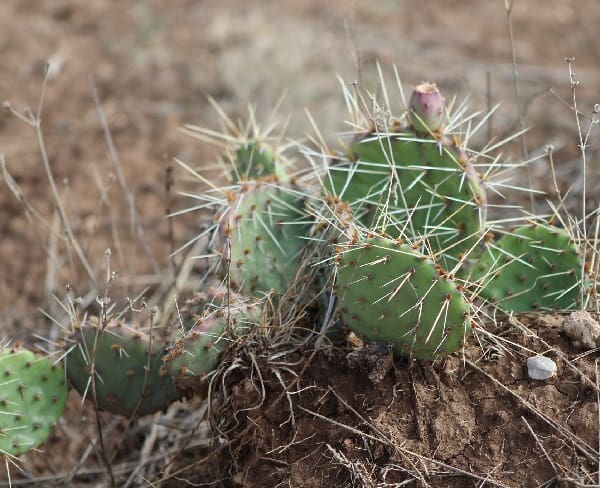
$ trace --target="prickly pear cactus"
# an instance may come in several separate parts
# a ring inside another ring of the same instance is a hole
[[[366,341],[375,341],[392,344],[395,354],[426,360],[445,356],[460,349],[470,329],[470,306],[456,283],[433,262],[409,246],[384,237],[371,237],[340,252],[337,258],[337,292],[343,320],[351,330]]]
[[[266,177],[273,176],[277,176],[281,182],[288,179],[281,157],[277,156],[273,150],[266,142],[258,140],[251,140],[240,144],[236,151],[236,156],[234,162],[234,181],[240,181],[255,180]]]
[[[406,235],[415,241],[426,236],[432,252],[440,252],[456,261],[461,254],[470,250],[480,236],[486,212],[486,198],[485,187],[479,174],[475,171],[457,137],[449,137],[441,133],[445,119],[443,100],[434,85],[418,86],[411,98],[411,127],[382,126],[373,131],[358,136],[348,148],[346,159],[334,160],[329,169],[328,190],[348,202],[363,225],[385,231],[393,236]]]
[[[164,348],[161,343],[154,342],[150,343],[150,336],[119,322],[111,322],[103,330],[94,322],[84,325],[70,337],[75,343],[66,357],[66,368],[69,380],[76,390],[87,399],[93,401],[93,389],[91,381],[95,380],[96,401],[99,409],[123,416],[144,415],[164,409],[181,396],[169,376],[160,375]]]
[[[18,456],[39,445],[49,436],[52,428],[64,410],[68,394],[64,370],[60,364],[55,364],[49,359],[38,356],[26,349],[16,346],[0,348],[0,454],[11,456]]]
[[[212,311],[197,321],[190,330],[171,345],[163,359],[162,374],[173,378],[177,388],[187,396],[194,394],[202,393],[206,387],[204,380],[207,374],[216,369],[219,363],[222,353],[232,340],[244,334],[260,322],[261,314],[261,309],[259,305],[240,300]]]
[[[577,305],[580,295],[582,262],[583,257],[567,232],[552,226],[533,223],[516,228],[495,242],[489,242],[486,251],[474,265],[471,279],[481,287],[481,296],[508,312],[525,312],[539,310],[570,309]]]
[[[292,286],[301,267],[302,253],[311,225],[303,210],[303,197],[298,191],[269,180],[254,181],[242,186],[222,218],[220,226],[223,237],[223,257],[232,281],[237,284],[241,293],[249,296],[265,294],[272,291],[277,295],[283,295]]]

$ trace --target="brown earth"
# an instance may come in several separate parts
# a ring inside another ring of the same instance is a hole
[[[57,339],[62,333],[39,309],[63,322],[67,319],[61,305],[81,295],[92,310],[96,296],[104,294],[108,247],[111,270],[118,272],[109,289],[119,305],[142,292],[150,305],[161,303],[186,255],[168,256],[201,229],[202,220],[194,214],[167,220],[166,213],[192,205],[176,191],[197,185],[173,160],[177,158],[204,172],[218,151],[181,135],[177,129],[187,122],[218,129],[220,124],[206,97],[211,95],[232,118],[245,117],[247,104],[257,102],[259,118],[264,119],[284,91],[288,92],[279,112],[283,120],[291,114],[288,135],[299,138],[311,130],[302,109],[307,106],[329,143],[334,145],[346,115],[336,75],[377,91],[377,59],[391,87],[395,63],[406,86],[433,78],[447,94],[470,95],[469,108],[479,111],[502,102],[492,120],[470,144],[479,148],[490,134],[500,139],[518,128],[506,12],[502,1],[332,1],[131,1],[5,0],[0,4],[0,96],[16,110],[38,106],[46,61],[52,63],[43,100],[42,125],[48,157],[70,227],[86,258],[89,273],[69,243],[43,166],[36,130],[6,111],[0,118],[0,153],[23,196],[21,202],[9,188],[6,174],[0,174],[0,342],[9,338],[33,344],[35,335]],[[545,385],[524,378],[522,349],[489,358],[490,343],[483,348],[470,347],[465,356],[506,387],[497,384],[457,356],[434,366],[398,364],[376,384],[367,378],[372,363],[346,359],[346,352],[288,352],[274,368],[263,349],[255,366],[263,371],[264,397],[245,392],[255,383],[247,356],[224,386],[233,395],[213,420],[232,443],[215,451],[203,414],[206,404],[198,400],[175,408],[159,419],[141,419],[128,430],[111,416],[103,419],[119,480],[126,479],[142,459],[150,460],[133,483],[143,486],[189,464],[200,463],[167,481],[176,487],[195,480],[228,486],[402,486],[428,486],[418,476],[425,477],[430,486],[484,486],[496,481],[507,486],[538,486],[556,476],[593,484],[599,468],[577,445],[598,446],[598,406],[595,392],[559,359],[559,375]],[[561,190],[573,187],[568,205],[577,210],[583,188],[566,57],[576,57],[577,100],[586,130],[600,83],[598,33],[600,5],[596,0],[515,0],[512,21],[529,150],[538,155],[551,143]],[[21,476],[12,468],[13,478],[29,479],[30,484],[102,485],[107,480],[96,448],[82,461],[82,452],[97,438],[92,413],[72,394],[68,412],[42,454],[26,455]],[[560,335],[555,321],[538,317],[530,324],[551,347],[516,330],[496,331],[537,352],[561,351],[595,382],[594,353],[581,357]],[[588,208],[598,207],[598,140],[593,131],[588,152]],[[308,388],[292,398],[295,426],[291,426],[288,398],[275,402],[282,392],[277,370],[286,385],[307,365],[294,388]],[[554,193],[547,159],[532,165],[533,186]],[[94,100],[93,80],[121,164],[111,156]],[[201,421],[191,444],[170,468],[166,464],[196,421]],[[506,388],[547,414],[565,430],[551,427]],[[263,405],[237,416],[241,424],[231,425],[232,413],[261,399]],[[507,159],[523,158],[519,140],[504,150]],[[204,270],[194,266],[187,288],[193,288]],[[456,467],[478,475],[488,481],[457,474]]]
[[[363,349],[349,353],[334,349],[318,352],[297,352],[274,356],[277,350],[236,352],[236,368],[225,380],[223,392],[216,403],[221,406],[216,416],[216,430],[233,443],[225,449],[228,470],[220,476],[232,475],[240,486],[374,486],[433,486],[437,487],[500,486],[567,486],[595,471],[598,439],[595,355],[585,354],[570,365],[561,359],[578,355],[562,332],[563,316],[524,316],[519,320],[498,321],[498,326],[488,328],[504,341],[493,344],[469,344],[463,357],[455,356],[431,365],[392,360],[385,350]],[[548,381],[529,380],[525,366],[526,357],[544,353],[557,361],[559,374]],[[188,479],[194,479],[193,469],[188,472]],[[519,344],[518,350],[506,345]],[[548,343],[554,348],[548,355]],[[209,481],[200,477],[196,481]]]

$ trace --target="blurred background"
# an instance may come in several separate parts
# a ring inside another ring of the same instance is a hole
[[[376,61],[380,62],[396,112],[403,111],[392,73],[395,64],[406,89],[423,80],[436,81],[448,98],[468,99],[469,109],[483,111],[501,103],[491,122],[470,145],[482,145],[489,136],[500,139],[520,128],[514,85],[513,53],[517,60],[520,97],[529,153],[538,155],[549,143],[555,147],[554,160],[564,189],[574,183],[573,197],[582,192],[578,142],[566,56],[576,58],[577,100],[585,130],[594,104],[600,102],[600,3],[596,0],[514,0],[511,5],[502,0],[373,0],[365,1],[269,0],[171,1],[64,0],[3,0],[0,4],[0,96],[20,113],[27,107],[37,110],[46,62],[51,62],[42,111],[42,128],[49,161],[72,229],[101,288],[107,262],[104,250],[111,247],[111,268],[121,276],[113,285],[122,297],[170,282],[180,255],[170,260],[168,255],[198,231],[194,214],[168,221],[166,213],[191,204],[176,195],[177,185],[188,176],[173,162],[176,157],[198,169],[213,162],[218,150],[181,134],[178,128],[187,123],[219,129],[219,119],[206,97],[213,97],[233,119],[246,117],[248,103],[257,104],[258,120],[268,115],[280,96],[287,94],[279,110],[282,120],[291,117],[287,135],[300,139],[311,130],[303,109],[308,108],[328,142],[335,143],[337,134],[343,130],[346,113],[337,76],[378,94]],[[48,320],[38,310],[61,314],[53,295],[62,297],[68,284],[74,296],[85,295],[95,283],[65,238],[65,228],[59,217],[42,161],[37,130],[6,111],[0,116],[0,154],[5,155],[5,172],[0,177],[0,338],[25,339]],[[536,187],[551,192],[553,187],[546,162],[531,167]],[[121,164],[114,164],[94,98],[95,89]],[[524,157],[520,139],[506,148],[505,157],[516,161]],[[588,163],[597,172],[597,144],[592,137]],[[515,51],[511,47],[507,16],[511,17]],[[588,189],[592,196],[599,187],[591,178]]]

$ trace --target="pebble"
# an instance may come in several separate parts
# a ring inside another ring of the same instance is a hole
[[[556,375],[557,370],[557,366],[555,362],[549,358],[542,356],[535,356],[527,359],[528,374],[531,379],[538,380],[546,380]]]
[[[577,311],[566,317],[563,323],[564,331],[571,340],[574,347],[590,350],[600,346],[600,324],[593,318],[589,312],[585,311]]]

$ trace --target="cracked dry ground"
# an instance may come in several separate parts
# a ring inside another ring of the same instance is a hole
[[[226,405],[216,414],[216,425],[232,442],[216,461],[187,473],[188,482],[234,477],[230,486],[282,486],[305,487],[347,486],[413,486],[457,487],[486,486],[575,486],[574,480],[591,482],[584,474],[597,471],[598,407],[595,386],[595,354],[576,352],[561,330],[562,317],[537,315],[500,323],[494,331],[508,348],[471,341],[463,356],[457,355],[431,365],[386,360],[385,353],[311,352],[295,352],[270,360],[257,350],[235,360],[244,363],[224,378],[226,396],[217,398]],[[525,360],[533,351],[551,356],[558,364],[559,375],[545,382],[529,380],[524,368]],[[282,381],[290,388],[290,396],[282,395]],[[570,358],[577,371],[561,359]],[[194,461],[182,458],[181,466]],[[511,343],[522,344],[518,351]]]

